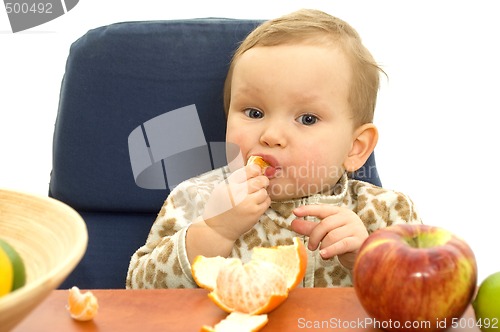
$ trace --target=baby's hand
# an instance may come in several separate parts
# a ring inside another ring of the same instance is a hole
[[[225,238],[234,241],[254,226],[260,217],[266,210],[269,206],[271,201],[266,189],[269,184],[269,179],[262,174],[261,168],[256,165],[251,164],[237,170],[228,177],[226,181],[219,184],[212,193],[205,207],[203,218],[206,224]]]
[[[307,221],[303,219],[297,219],[292,222],[292,229],[297,233],[309,236],[309,250],[316,250],[319,246],[321,258],[328,259],[337,255],[342,265],[348,269],[352,270],[357,253],[361,245],[368,236],[366,228],[360,218],[352,211],[346,208],[323,204],[321,205],[309,205],[298,207],[293,211],[296,216],[300,218],[307,216],[314,216],[320,219],[320,222]]]

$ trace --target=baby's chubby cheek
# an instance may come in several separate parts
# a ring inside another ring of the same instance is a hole
[[[283,177],[292,179],[295,179],[297,183],[304,181],[310,182],[327,181],[331,178],[339,178],[343,174],[343,170],[341,166],[336,166],[323,160],[319,160],[305,156],[304,157],[288,165],[282,169]]]
[[[270,179],[270,184],[268,188],[268,192],[272,199],[277,200],[289,199],[307,196],[318,193],[323,192],[334,185],[338,180],[339,177],[335,177],[336,172],[332,172],[330,177],[328,167],[319,167],[310,163],[308,164],[297,164],[291,167],[285,167],[276,172],[275,177]]]
[[[251,147],[255,145],[255,143],[249,141],[249,135],[245,136],[244,130],[231,130],[231,127],[228,127],[226,137],[226,152],[234,155],[239,153],[243,156],[248,156],[248,152],[250,151]]]

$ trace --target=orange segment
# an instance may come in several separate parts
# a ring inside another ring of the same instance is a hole
[[[98,306],[98,302],[96,297],[89,291],[82,293],[78,287],[73,286],[69,291],[67,310],[69,311],[71,317],[76,320],[83,321],[91,320],[97,314]]]
[[[213,327],[203,325],[201,331],[204,332],[255,332],[259,330],[267,324],[268,318],[266,314],[260,315],[251,315],[237,312],[233,312],[220,322]]]
[[[245,264],[238,258],[207,257],[199,256],[193,261],[192,268],[193,277],[199,286],[211,290],[209,297],[213,302],[226,312],[240,312],[254,315],[270,312],[286,300],[289,291],[298,285],[304,276],[307,264],[307,254],[303,242],[298,238],[294,238],[292,245],[263,248],[265,247],[254,248],[251,260]]]
[[[270,166],[261,156],[250,156],[247,162],[247,165],[252,163],[257,165],[260,167],[261,167],[263,174],[265,170],[265,169]]]

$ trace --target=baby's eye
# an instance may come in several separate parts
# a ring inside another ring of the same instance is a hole
[[[297,121],[304,125],[311,125],[315,124],[318,120],[318,119],[315,115],[309,114],[305,114],[300,116],[295,120]]]
[[[263,117],[264,116],[263,112],[257,109],[251,108],[244,110],[245,115],[250,118],[257,119],[259,119]]]

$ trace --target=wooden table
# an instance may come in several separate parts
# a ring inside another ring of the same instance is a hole
[[[82,331],[136,331],[141,332],[156,331],[198,331],[203,324],[214,325],[225,317],[225,313],[209,300],[206,289],[171,289],[169,290],[93,290],[94,295],[98,298],[100,307],[98,314],[91,322],[78,322],[71,319],[65,308],[67,297],[67,290],[55,290],[22,322],[13,331],[22,332],[59,331],[63,332]],[[261,331],[276,331],[280,332],[333,330],[348,331],[379,331],[370,320],[358,301],[352,288],[321,288],[307,289],[299,288],[292,291],[286,301],[269,315],[269,322]],[[472,322],[474,315],[470,306],[459,322],[467,326],[468,322]],[[479,328],[459,328],[452,331],[479,331]]]

